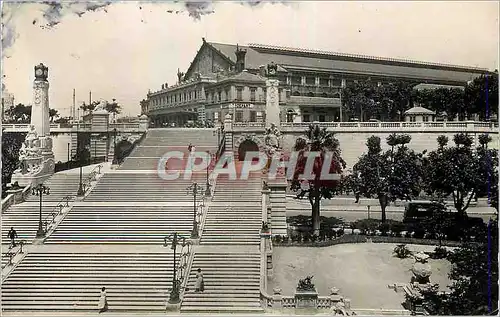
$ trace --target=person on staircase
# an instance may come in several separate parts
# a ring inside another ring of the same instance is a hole
[[[200,268],[198,268],[197,271],[196,277],[195,292],[203,292],[204,290],[204,280],[203,275]]]
[[[107,311],[108,307],[107,296],[105,287],[102,287],[101,292],[101,293],[98,305],[99,313],[101,313]]]
[[[8,233],[8,237],[11,241],[9,249],[10,248],[12,248],[16,247],[15,239],[18,238],[18,235],[16,231],[12,226]]]

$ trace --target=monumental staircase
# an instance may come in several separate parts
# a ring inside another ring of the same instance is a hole
[[[209,312],[232,313],[263,313],[260,301],[260,269],[259,234],[261,227],[261,183],[260,174],[251,174],[249,180],[229,180],[226,175],[219,175],[210,208],[207,214],[202,233],[200,245],[196,249],[188,284],[190,291],[185,292],[181,308],[181,313],[198,313]],[[196,274],[199,267],[204,274],[205,292],[195,293],[193,288],[196,282]]]
[[[71,208],[41,245],[27,245],[22,261],[16,263],[4,278],[2,289],[2,310],[7,311],[96,311],[101,287],[107,287],[109,311],[164,311],[171,287],[173,263],[172,250],[162,245],[164,237],[176,231],[188,238],[191,231],[193,216],[193,197],[187,194],[186,188],[194,181],[205,184],[206,172],[194,173],[192,180],[165,180],[160,178],[155,168],[144,169],[131,161],[143,163],[146,156],[157,161],[162,150],[153,150],[160,145],[185,143],[183,147],[190,142],[199,150],[204,144],[215,151],[217,143],[211,130],[194,130],[180,132],[173,129],[152,129],[119,168],[105,173],[85,197],[71,202]],[[10,207],[5,213],[10,221],[3,225],[15,226],[22,237],[35,235],[38,220],[36,213],[37,200]],[[59,188],[76,193],[79,175],[75,173],[69,179],[56,174],[47,184],[57,184],[53,181],[64,179],[71,183]],[[26,216],[21,212],[10,213],[24,204],[30,204],[30,216]],[[44,215],[59,200],[46,200],[44,195]],[[52,185],[52,194],[57,186]]]

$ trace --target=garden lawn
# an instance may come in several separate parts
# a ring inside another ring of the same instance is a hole
[[[313,281],[320,296],[328,296],[332,287],[338,288],[340,294],[351,300],[351,308],[382,309],[402,309],[401,304],[404,300],[404,292],[396,292],[388,287],[389,284],[409,282],[412,274],[410,270],[415,261],[412,257],[405,259],[400,259],[393,256],[393,250],[396,244],[376,243],[360,243],[358,244],[344,244],[319,248],[291,247],[274,247],[273,252],[273,277],[268,279],[268,293],[272,294],[273,288],[280,287],[284,296],[293,296],[299,279],[304,278],[309,275],[313,275]],[[432,269],[431,282],[440,284],[440,290],[446,290],[450,282],[448,275],[451,265],[447,260],[435,260],[429,259]],[[419,251],[432,251],[436,246],[407,245],[412,252]]]

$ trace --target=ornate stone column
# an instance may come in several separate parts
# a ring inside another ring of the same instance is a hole
[[[279,127],[281,122],[280,119],[279,92],[278,88],[279,84],[279,80],[276,78],[277,66],[272,62],[268,67],[268,77],[269,77],[266,81],[267,96],[266,97],[266,127],[269,127],[273,124]]]
[[[54,173],[55,166],[52,148],[52,139],[50,135],[49,104],[48,94],[49,84],[47,80],[48,76],[48,68],[42,64],[40,64],[34,67],[35,73],[35,78],[33,86],[33,102],[30,128],[20,152],[19,159],[20,167],[13,173],[11,183],[17,182],[21,186],[36,185],[43,182]]]

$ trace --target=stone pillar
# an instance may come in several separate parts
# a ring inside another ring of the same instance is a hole
[[[285,179],[278,178],[275,180],[269,180],[268,185],[270,192],[269,197],[269,201],[271,209],[271,226],[273,235],[287,236],[286,209],[286,191],[287,183]]]
[[[233,120],[231,114],[227,113],[224,119],[225,144],[225,151],[228,152],[234,152],[233,135]]]
[[[266,127],[270,127],[272,123],[279,127],[280,125],[280,112],[278,91],[279,81],[278,79],[268,79],[266,82],[267,91],[266,102]]]
[[[142,115],[139,119],[139,130],[140,132],[144,132],[147,131],[149,123],[149,120],[147,116],[146,115]]]
[[[94,111],[90,116],[91,127],[91,131],[96,132],[104,132],[108,130],[109,114],[106,110],[102,109],[101,109]]]

